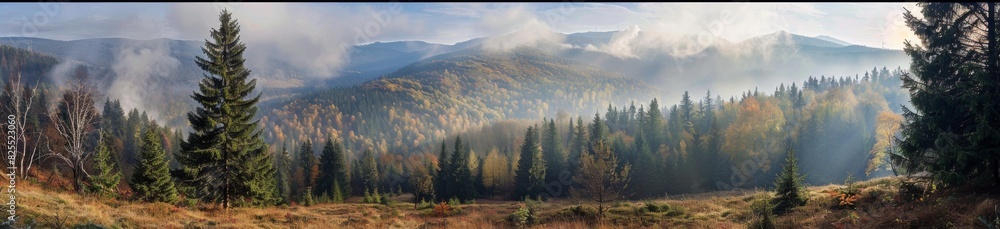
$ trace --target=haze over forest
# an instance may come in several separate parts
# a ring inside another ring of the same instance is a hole
[[[12,162],[25,180],[41,175],[63,177],[66,184],[44,183],[80,193],[96,193],[117,200],[185,204],[212,203],[224,208],[341,203],[380,203],[383,194],[410,195],[415,208],[430,203],[474,204],[476,199],[512,201],[599,201],[596,219],[603,220],[609,201],[639,201],[680,195],[764,189],[777,192],[772,208],[779,214],[810,199],[787,193],[809,192],[803,186],[837,184],[853,179],[866,180],[922,174],[945,183],[961,180],[955,170],[994,175],[996,160],[987,169],[971,166],[940,172],[952,164],[926,159],[931,154],[991,150],[985,142],[997,121],[989,115],[954,115],[960,134],[920,135],[918,131],[951,133],[927,122],[945,122],[925,109],[948,113],[941,103],[964,112],[992,109],[986,95],[958,100],[928,89],[941,82],[922,77],[950,70],[976,79],[955,84],[988,94],[994,90],[975,69],[981,65],[993,73],[993,59],[980,63],[970,59],[996,56],[997,50],[980,51],[968,43],[994,47],[984,31],[955,32],[971,50],[961,65],[930,57],[942,43],[929,32],[943,21],[934,13],[950,6],[920,4],[644,4],[566,3],[492,4],[467,3],[263,4],[216,3],[88,4],[0,4],[0,14],[14,19],[0,25],[0,51],[4,112],[18,114],[20,159]],[[982,18],[996,10],[973,4],[955,6]],[[926,142],[961,142],[978,147],[941,149]],[[618,186],[608,199],[594,189]],[[586,179],[603,176],[621,178],[589,184]],[[653,212],[670,215],[649,202]]]

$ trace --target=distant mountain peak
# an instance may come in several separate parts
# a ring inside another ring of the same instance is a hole
[[[830,36],[824,35],[814,36],[813,38],[819,39],[830,42],[838,44],[844,46],[849,46],[854,45],[854,44],[835,38]]]

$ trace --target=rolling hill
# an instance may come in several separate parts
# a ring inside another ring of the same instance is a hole
[[[301,141],[308,138],[316,141],[330,137],[345,139],[348,147],[356,149],[367,147],[398,150],[416,149],[453,133],[505,119],[552,117],[559,111],[578,113],[589,113],[597,111],[610,102],[621,103],[632,100],[647,100],[656,94],[656,89],[616,73],[608,72],[550,55],[535,49],[524,48],[510,52],[496,52],[472,49],[437,56],[417,62],[385,76],[360,85],[330,89],[305,95],[283,104],[263,108],[266,114],[263,120],[269,142]]]

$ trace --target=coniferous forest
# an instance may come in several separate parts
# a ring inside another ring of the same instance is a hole
[[[519,44],[531,31],[468,40],[449,45],[413,41],[356,43],[335,80],[274,76],[302,66],[279,61],[260,65],[260,23],[240,8],[215,11],[196,41],[107,39],[65,41],[25,37],[0,37],[0,72],[3,87],[0,109],[9,120],[5,131],[11,212],[5,228],[141,228],[145,227],[244,228],[718,228],[1000,228],[1000,146],[1000,7],[997,3],[917,3],[897,18],[916,39],[904,41],[902,50],[853,45],[829,36],[808,37],[783,31],[737,42],[714,43],[694,54],[659,53],[651,46],[621,55],[619,46],[665,38],[635,27],[613,32],[552,33],[563,44],[545,45],[549,38]],[[121,86],[151,86],[141,94],[122,93]],[[676,84],[652,80],[659,73]],[[825,64],[841,66],[838,71],[817,67]],[[817,68],[809,73],[799,75],[802,66]],[[57,51],[76,46],[88,52]],[[109,61],[153,70],[139,71]],[[146,47],[158,41],[166,50]],[[138,62],[148,60],[173,67]]]

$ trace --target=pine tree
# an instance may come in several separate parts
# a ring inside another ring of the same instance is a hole
[[[373,190],[377,188],[378,180],[380,178],[379,173],[373,153],[370,149],[369,150],[365,150],[360,159],[359,166],[360,175],[359,179],[361,180],[362,186],[366,189]]]
[[[541,152],[538,141],[538,134],[533,127],[528,127],[524,138],[524,142],[521,147],[521,152],[515,175],[515,198],[519,199],[524,198],[533,198],[539,195],[544,188],[545,168],[544,162],[541,158]]]
[[[139,157],[139,162],[136,167],[130,183],[135,193],[136,198],[143,201],[174,203],[177,199],[177,193],[170,175],[168,166],[165,160],[165,153],[161,145],[161,138],[154,130],[154,128],[147,128],[143,136],[140,148]]]
[[[277,169],[276,174],[276,178],[277,191],[276,193],[277,197],[281,199],[283,203],[290,205],[291,201],[290,176],[287,168],[289,168],[291,159],[290,155],[285,145],[283,143],[280,154],[277,155],[277,159],[275,161],[275,166]]]
[[[437,201],[446,201],[451,194],[448,189],[450,185],[451,176],[452,174],[449,163],[447,150],[446,145],[443,139],[441,145],[441,150],[438,159],[438,169],[434,177],[434,196]]]
[[[896,157],[892,160],[902,163],[907,171],[924,170],[931,173],[934,178],[947,184],[965,184],[971,181],[986,183],[985,179],[992,178],[993,185],[1000,185],[1000,139],[1000,95],[1000,36],[1000,24],[998,3],[919,3],[922,8],[922,19],[907,11],[905,15],[907,23],[926,47],[922,47],[907,42],[904,50],[911,57],[913,73],[902,75],[903,88],[909,89],[912,106],[916,111],[903,107],[904,123],[900,140],[901,157]],[[880,82],[890,76],[886,67],[880,72],[872,68],[872,81]]]
[[[558,136],[556,126],[554,120],[549,120],[549,121],[544,129],[544,134],[542,140],[542,153],[544,156],[544,160],[546,163],[545,184],[549,185],[552,184],[561,184],[560,177],[566,169],[564,165],[566,160],[566,157],[562,148],[561,141]],[[560,193],[561,196],[564,192]]]
[[[649,108],[646,114],[644,127],[643,131],[648,142],[648,147],[651,152],[657,152],[663,141],[660,134],[663,130],[663,115],[660,109],[657,99],[654,98],[649,104]]]
[[[804,176],[800,175],[798,171],[796,154],[793,148],[790,140],[787,140],[785,145],[787,154],[784,166],[783,165],[782,173],[775,182],[776,191],[776,196],[773,200],[775,205],[775,212],[780,214],[796,206],[804,205],[808,199],[806,195],[804,184]]]
[[[469,167],[469,158],[470,150],[468,144],[462,142],[460,137],[456,137],[455,145],[455,149],[450,159],[451,161],[449,167],[452,173],[449,183],[449,192],[460,200],[465,201],[473,199],[476,192],[471,170]]]
[[[348,180],[346,158],[341,145],[339,141],[334,141],[328,138],[324,145],[320,158],[319,175],[316,184],[314,193],[320,196],[326,196],[333,200],[338,202],[346,199],[349,181]]]
[[[569,164],[574,170],[575,175],[575,169],[579,167],[580,160],[580,154],[586,150],[588,144],[586,136],[587,136],[587,132],[582,120],[582,117],[578,117],[573,138],[573,145],[571,151],[569,155]]]
[[[105,197],[114,197],[117,195],[116,190],[122,176],[121,171],[116,168],[115,163],[114,150],[111,146],[111,141],[114,139],[106,132],[102,131],[97,151],[93,159],[93,168],[96,172],[91,178],[91,191]]]
[[[224,10],[219,16],[220,27],[211,31],[212,42],[207,40],[202,50],[206,57],[196,57],[195,63],[207,73],[199,84],[199,89],[191,96],[200,105],[187,115],[193,131],[181,145],[183,152],[176,156],[190,180],[185,181],[198,188],[201,198],[214,202],[219,202],[228,209],[234,201],[250,198],[252,204],[261,205],[273,202],[274,182],[274,171],[271,161],[273,157],[266,150],[258,120],[253,120],[258,110],[256,106],[260,98],[260,94],[248,98],[256,86],[256,79],[249,79],[251,71],[244,66],[243,54],[246,48],[239,36],[240,26],[228,11]]]
[[[317,161],[315,157],[313,148],[312,144],[310,140],[304,141],[300,150],[299,158],[300,160],[299,164],[301,168],[300,169],[303,175],[302,178],[302,189],[312,189],[315,185],[314,171],[316,166]]]

